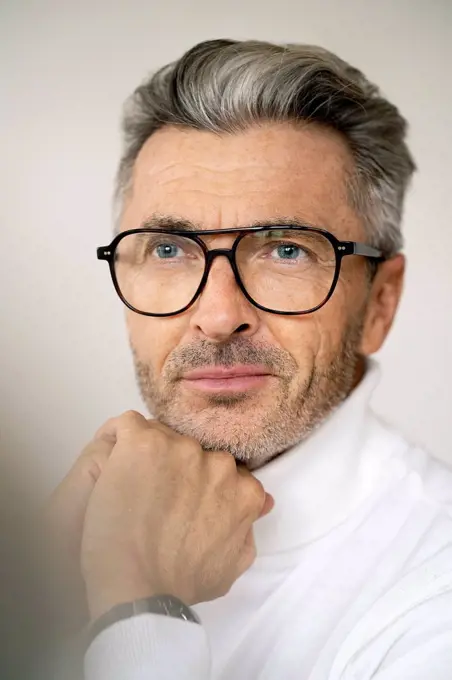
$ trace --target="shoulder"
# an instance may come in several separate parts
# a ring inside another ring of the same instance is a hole
[[[417,500],[421,503],[435,507],[438,511],[447,515],[452,519],[452,466],[436,458],[429,452],[411,442],[400,434],[395,428],[387,423],[381,418],[373,414],[374,425],[380,432],[380,437],[385,439],[390,450],[389,461],[398,478],[408,484],[413,500]]]
[[[436,459],[426,451],[410,443],[393,428],[377,418],[371,423],[375,442],[387,473],[388,487],[381,498],[385,521],[384,529],[392,537],[370,580],[377,583],[382,573],[387,576],[376,597],[348,634],[336,659],[331,677],[340,680],[351,677],[386,680],[406,677],[421,678],[428,677],[449,678],[452,646],[452,470],[447,464]]]
[[[378,458],[378,473],[383,481],[381,485],[382,492],[381,496],[376,495],[376,509],[380,511],[382,530],[390,535],[396,534],[395,552],[406,555],[403,560],[404,565],[399,573],[407,572],[427,562],[434,564],[433,568],[446,572],[452,584],[452,469],[446,463],[436,459],[425,450],[411,443],[391,426],[375,416],[371,420],[372,440],[374,448],[373,459]]]

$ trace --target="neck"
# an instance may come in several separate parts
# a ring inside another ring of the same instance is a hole
[[[386,473],[386,469],[380,444],[375,444],[375,437],[379,430],[369,405],[373,391],[379,379],[378,365],[369,360],[366,366],[364,378],[341,404],[313,431],[309,437],[253,473],[275,500],[275,509],[255,525],[256,544],[261,555],[285,550],[311,542],[342,522],[372,491]],[[356,383],[360,380],[361,373],[357,372]]]
[[[345,398],[346,400],[350,395],[362,381],[366,373],[366,359],[363,355],[359,355],[355,368],[351,387]],[[269,463],[293,448],[293,445],[274,454],[271,458],[262,463],[253,466],[252,464],[243,464],[251,471],[253,471],[264,467]],[[316,430],[323,424],[320,423],[311,429],[298,443],[299,444],[308,439],[312,434]],[[327,417],[331,414],[328,412]],[[338,404],[337,408],[341,406]]]

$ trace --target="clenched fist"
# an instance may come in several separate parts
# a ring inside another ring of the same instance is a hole
[[[228,453],[205,452],[194,439],[180,435],[156,421],[149,421],[136,412],[129,412],[106,423],[96,436],[103,447],[106,441],[115,442],[92,490],[85,514],[81,547],[81,568],[85,582],[91,617],[96,618],[116,604],[158,594],[170,594],[179,598],[188,605],[217,598],[227,593],[238,577],[250,567],[255,558],[255,548],[252,529],[254,522],[272,509],[273,500],[248,470],[237,466],[234,458]]]

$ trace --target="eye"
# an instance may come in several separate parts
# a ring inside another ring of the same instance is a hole
[[[270,251],[270,257],[276,260],[290,260],[299,261],[307,258],[308,254],[306,250],[299,246],[295,244],[291,243],[282,243],[275,247]]]
[[[167,259],[179,257],[184,254],[183,249],[179,246],[173,243],[166,242],[152,247],[151,254],[155,256],[159,259]]]

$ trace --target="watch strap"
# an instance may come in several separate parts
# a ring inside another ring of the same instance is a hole
[[[151,613],[178,618],[183,620],[200,624],[201,622],[199,618],[191,608],[183,603],[180,599],[171,595],[164,594],[141,599],[126,603],[122,603],[115,606],[95,620],[88,627],[87,631],[86,649],[100,633],[117,622],[142,614]]]

